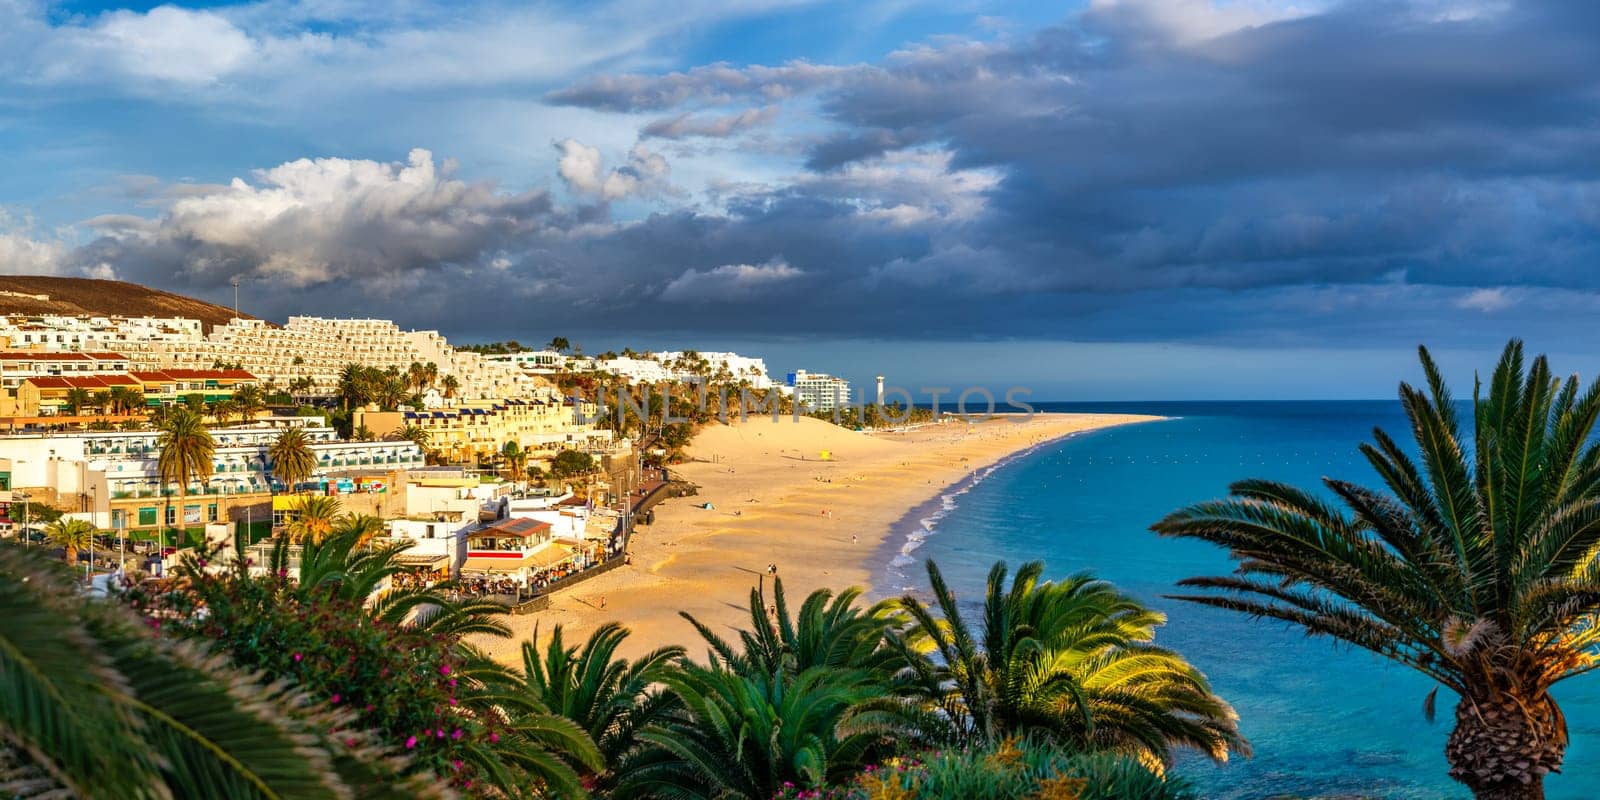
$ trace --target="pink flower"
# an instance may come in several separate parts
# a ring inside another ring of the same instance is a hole
[[[297,663],[301,662],[303,657],[301,653],[296,652],[292,655],[293,660]]]
[[[463,731],[458,728],[453,731],[451,739],[457,740],[461,739],[463,735]]]
[[[441,674],[448,676],[451,672],[451,667],[447,664],[443,664],[445,665],[441,665],[440,670]]]
[[[490,732],[489,739],[491,743],[496,743],[499,741],[499,737],[497,733]]]
[[[459,770],[461,767],[463,762],[460,760],[453,760],[452,763],[454,769]]]
[[[456,679],[450,678],[448,681],[448,685],[452,688],[456,687],[457,683]]]
[[[332,704],[338,704],[341,699],[341,694],[336,693],[331,696],[330,700]]]
[[[349,737],[345,741],[346,746],[351,748],[355,747],[357,743],[357,739],[353,737]]]
[[[450,705],[454,706],[458,704],[456,698],[452,697],[447,698]]]
[[[416,736],[412,736],[407,739],[404,746],[408,749],[414,748],[416,745],[418,740]]]

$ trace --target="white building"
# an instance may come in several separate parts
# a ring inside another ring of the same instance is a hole
[[[566,370],[569,358],[562,353],[552,350],[541,350],[539,351],[524,351],[515,353],[491,354],[483,356],[487,361],[510,364],[529,374],[549,375]]]
[[[130,362],[127,356],[118,353],[29,350],[0,351],[0,387],[14,392],[26,379],[43,377],[78,377],[92,375],[121,375],[128,372]]]
[[[765,391],[773,386],[763,359],[743,356],[730,352],[708,352],[666,351],[653,354],[653,358],[664,365],[677,379],[684,380],[703,372],[713,379],[734,382],[748,381],[751,388]],[[704,363],[690,365],[697,360]]]
[[[197,319],[140,317],[37,315],[0,315],[0,336],[8,347],[62,351],[106,350],[119,352],[140,351],[151,341],[194,341],[202,338],[202,323]]]
[[[798,370],[788,376],[788,385],[792,387],[796,401],[812,412],[830,412],[837,408],[848,407],[852,402],[851,385],[845,379],[821,373],[810,373],[804,370]]]
[[[489,360],[477,353],[454,349],[437,331],[404,331],[391,321],[378,319],[341,319],[293,316],[279,329],[260,320],[236,319],[213,330],[207,338],[181,342],[160,342],[152,344],[151,368],[200,367],[219,362],[234,363],[283,389],[301,377],[312,380],[316,394],[331,395],[336,391],[341,370],[349,364],[405,370],[413,363],[434,364],[438,371],[438,386],[446,376],[453,376],[459,385],[453,398],[499,398],[524,396],[533,386],[532,380],[513,364]]]
[[[677,376],[656,359],[620,356],[615,358],[595,360],[596,369],[624,377],[633,383],[653,384],[679,380]]]

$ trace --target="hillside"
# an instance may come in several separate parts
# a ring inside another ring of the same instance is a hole
[[[182,317],[199,319],[207,333],[215,326],[225,324],[234,316],[232,309],[184,296],[121,281],[45,276],[22,276],[0,275],[0,314],[118,315],[123,316]]]

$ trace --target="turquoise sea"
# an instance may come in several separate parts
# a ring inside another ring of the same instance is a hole
[[[1053,576],[1087,569],[1139,595],[1170,615],[1157,640],[1181,651],[1209,675],[1217,691],[1236,707],[1256,755],[1218,767],[1199,759],[1186,759],[1178,768],[1210,798],[1237,800],[1276,798],[1464,798],[1470,795],[1447,777],[1443,750],[1453,699],[1440,692],[1440,725],[1425,722],[1421,708],[1432,683],[1379,658],[1272,623],[1167,600],[1179,578],[1228,571],[1229,563],[1220,550],[1200,542],[1161,539],[1147,525],[1178,506],[1223,496],[1230,481],[1256,476],[1315,486],[1324,474],[1376,484],[1376,478],[1355,449],[1377,424],[1402,440],[1409,434],[1397,402],[1334,402],[1041,404],[1041,410],[1149,413],[1173,419],[1089,433],[1042,446],[984,472],[908,516],[881,556],[876,584],[881,594],[926,586],[921,560],[934,557],[968,605],[978,605],[988,567],[999,557],[1014,563],[1043,558]],[[1564,773],[1546,782],[1550,800],[1584,800],[1600,796],[1600,676],[1590,675],[1557,687],[1573,735]]]

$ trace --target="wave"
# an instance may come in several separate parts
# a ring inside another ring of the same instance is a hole
[[[930,508],[930,513],[918,515],[914,525],[903,525],[907,530],[900,547],[884,568],[890,580],[885,585],[899,586],[899,591],[912,591],[917,587],[911,584],[909,568],[918,563],[918,559],[913,555],[937,530],[941,521],[958,508],[957,498],[969,492],[997,471],[1044,448],[1059,444],[1090,431],[1078,431],[1061,437],[1043,442],[1010,454],[988,466],[972,472],[956,483],[953,489],[912,510],[908,517]]]

